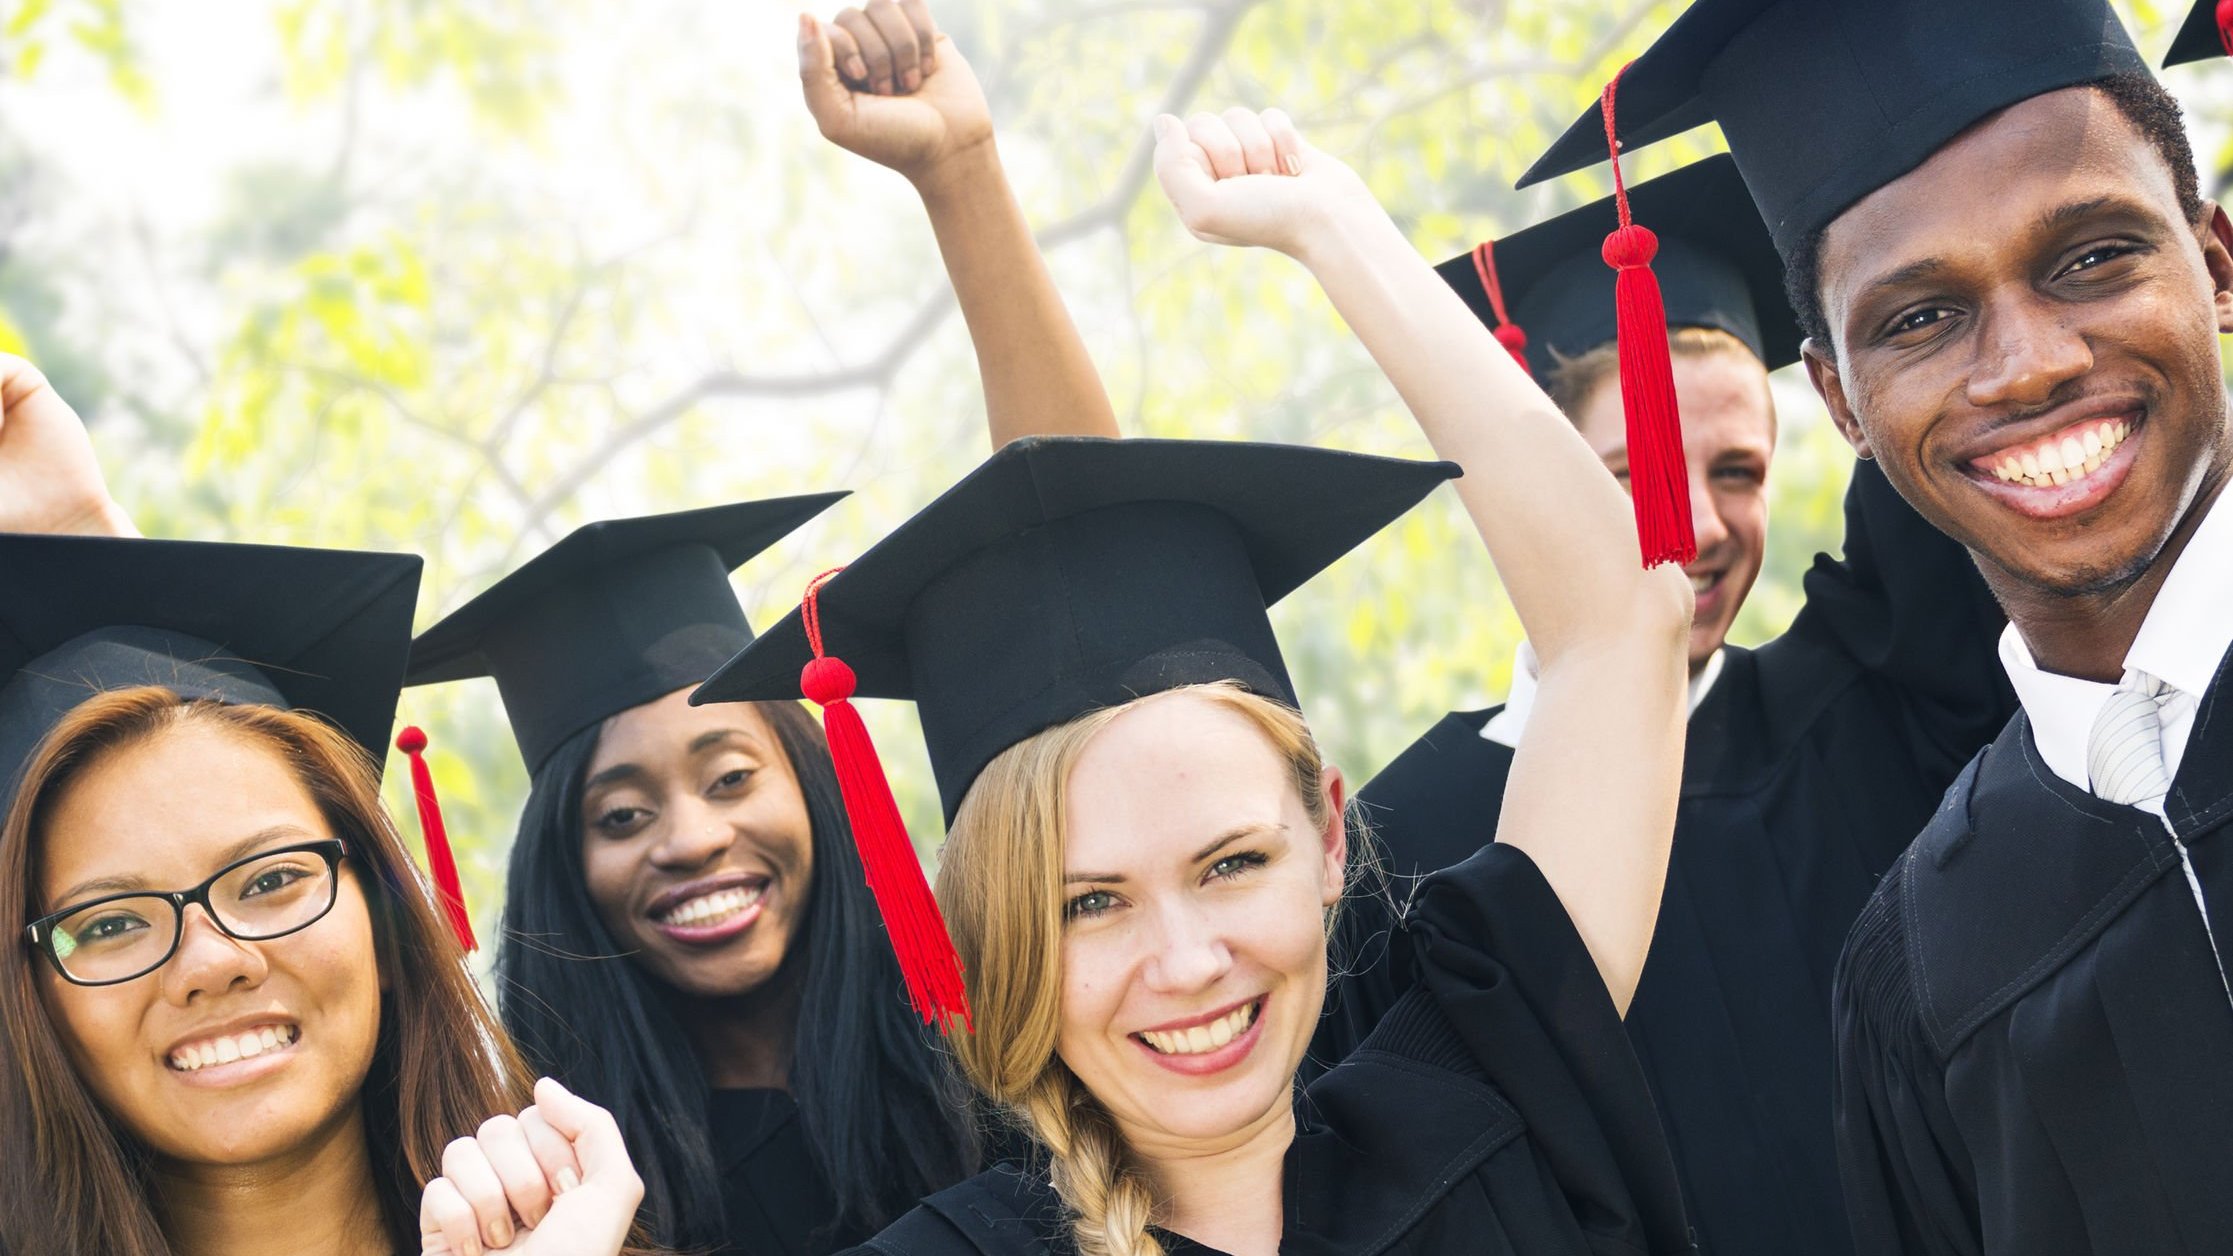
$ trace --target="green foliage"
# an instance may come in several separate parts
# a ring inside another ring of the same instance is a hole
[[[119,96],[142,111],[152,113],[157,104],[152,80],[147,75],[141,51],[133,41],[126,0],[22,0],[12,5],[0,4],[0,73],[28,80],[36,76],[58,38],[69,48],[94,60],[104,69],[109,85]]]
[[[151,532],[416,550],[428,556],[424,624],[582,520],[838,486],[857,495],[740,574],[740,593],[763,624],[793,604],[809,574],[850,557],[977,462],[986,448],[975,365],[919,208],[903,183],[822,143],[796,97],[790,9],[678,0],[622,6],[539,0],[268,0],[235,35],[226,82],[267,86],[173,141],[194,146],[186,184],[135,198],[105,192],[104,154],[56,139],[44,145],[55,191],[20,232],[0,215],[0,304],[91,417],[115,483]],[[1393,455],[1428,453],[1394,394],[1299,268],[1275,255],[1203,247],[1177,226],[1143,162],[1153,112],[1281,104],[1319,145],[1354,162],[1424,254],[1437,258],[1605,192],[1602,170],[1512,192],[1517,173],[1681,7],[1671,0],[1584,5],[1562,0],[935,0],[936,13],[988,84],[1010,172],[1131,433],[1312,442]],[[1313,721],[1353,780],[1361,782],[1446,709],[1492,703],[1505,689],[1519,628],[1453,495],[1442,492],[1274,612]],[[167,111],[200,107],[193,57],[140,39],[149,0],[0,0],[6,85],[35,107],[65,52],[86,60],[158,135]],[[490,926],[525,779],[489,684],[406,694],[403,718],[425,725],[477,917]],[[1836,548],[1848,456],[1803,380],[1782,380],[1769,566],[1738,625],[1741,641],[1771,637],[1797,608],[1797,578],[1815,551]],[[907,707],[872,702],[867,713],[918,835],[938,833],[938,808]],[[2208,74],[2179,77],[2216,170],[2232,169],[2223,97]],[[1712,129],[1634,154],[1628,173],[1645,179],[1719,146]],[[2183,4],[2128,5],[2150,48],[2161,47]],[[412,814],[397,771],[390,803]]]

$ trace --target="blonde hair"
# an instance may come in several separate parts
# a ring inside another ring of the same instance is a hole
[[[1617,341],[1607,341],[1570,358],[1552,351],[1553,364],[1542,384],[1556,407],[1567,416],[1577,416],[1597,389],[1607,381],[1618,378],[1619,362]],[[1726,330],[1713,327],[1686,326],[1668,329],[1671,355],[1694,358],[1733,352],[1757,361],[1757,356],[1745,342]]]
[[[1066,831],[1066,784],[1080,755],[1099,732],[1139,701],[1092,712],[1011,746],[985,768],[962,801],[942,855],[936,893],[963,964],[976,1032],[951,1030],[947,1039],[965,1079],[1032,1136],[1049,1156],[1052,1185],[1070,1216],[1080,1256],[1162,1256],[1162,1247],[1147,1231],[1158,1208],[1152,1185],[1123,1142],[1114,1120],[1056,1054],[1061,1008],[1064,918],[1063,837]],[[1323,783],[1323,759],[1299,712],[1227,681],[1170,691],[1197,694],[1249,719],[1281,757],[1314,825],[1323,831],[1335,817]]]

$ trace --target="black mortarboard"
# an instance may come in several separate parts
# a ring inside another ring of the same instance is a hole
[[[164,686],[184,696],[315,712],[338,726],[382,763],[406,660],[421,565],[418,556],[239,544],[43,535],[0,535],[0,808],[4,811],[38,742],[71,710],[97,693],[147,685]]]
[[[413,645],[407,683],[417,685],[493,675],[527,766],[532,773],[566,738],[619,712],[703,681],[754,638],[728,574],[847,494],[835,491],[593,523],[577,529],[423,633]]]
[[[2197,0],[2176,34],[2163,64],[2165,68],[2227,55],[2229,48],[2233,48],[2233,0]]]
[[[1798,360],[1802,335],[1784,293],[1782,263],[1731,158],[1723,153],[1627,189],[1635,221],[1648,223],[1660,241],[1654,265],[1669,327],[1717,327],[1744,342],[1771,370]],[[1616,339],[1615,273],[1602,258],[1603,243],[1619,224],[1614,198],[1607,197],[1524,229],[1440,264],[1436,269],[1486,324],[1500,325],[1489,284],[1497,285],[1508,321],[1525,333],[1525,360],[1536,380],[1546,380],[1559,358],[1571,359]]]
[[[1034,733],[1093,709],[1186,684],[1233,679],[1266,696],[1296,702],[1265,609],[1457,474],[1453,464],[1399,460],[1312,448],[1253,443],[1046,437],[1011,443],[827,582],[817,600],[827,651],[852,666],[862,696],[914,699],[948,820],[980,770],[1001,751]],[[815,656],[796,610],[718,672],[692,697],[699,702],[799,698],[802,668]]]
[[[721,669],[692,695],[692,702],[809,698],[820,706],[851,827],[913,1005],[931,1022],[970,1017],[959,962],[852,696],[914,699],[948,822],[986,763],[1023,739],[1089,711],[1190,684],[1230,681],[1291,705],[1297,701],[1266,612],[1270,605],[1416,503],[1458,468],[1291,446],[1170,440],[1037,437],[1011,443],[839,573],[810,586],[803,605]]]
[[[1618,77],[1618,136],[1627,151],[1717,121],[1777,247],[1786,258],[1857,200],[1912,170],[1958,134],[2001,109],[2037,95],[2122,73],[2146,73],[2145,63],[2105,0],[1697,0]],[[1521,178],[1522,187],[1608,159],[1602,114],[1593,107]]]

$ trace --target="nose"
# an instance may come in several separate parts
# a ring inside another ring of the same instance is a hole
[[[259,944],[238,941],[223,933],[198,903],[186,907],[178,949],[158,972],[164,998],[176,1006],[188,1006],[198,997],[210,997],[229,990],[258,987],[268,973],[268,965]]]
[[[1730,532],[1720,513],[1719,503],[1712,490],[1711,467],[1693,462],[1689,469],[1689,483],[1692,523],[1698,551],[1701,556],[1710,555],[1729,538]]]
[[[1158,914],[1159,923],[1154,952],[1145,967],[1145,982],[1152,991],[1164,994],[1189,994],[1211,987],[1233,966],[1231,951],[1214,923],[1194,904],[1174,904]]]
[[[2068,324],[2065,312],[2027,289],[1988,304],[1979,312],[1985,321],[1977,357],[1967,381],[1966,395],[1970,404],[1981,408],[2038,406],[2048,403],[2062,385],[2087,373],[2094,363],[2085,337]]]
[[[652,862],[664,869],[686,871],[698,869],[716,861],[736,842],[736,831],[721,810],[700,799],[688,799],[669,809],[663,831],[651,851]]]

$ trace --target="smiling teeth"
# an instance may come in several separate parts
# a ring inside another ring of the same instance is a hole
[[[662,923],[695,927],[718,923],[756,904],[762,896],[764,885],[755,887],[725,889],[685,901],[660,917]]]
[[[1689,576],[1695,594],[1703,594],[1714,588],[1722,577],[1720,572],[1703,575],[1694,574]]]
[[[1190,1055],[1206,1053],[1225,1046],[1251,1026],[1260,1009],[1261,1000],[1240,1007],[1216,1021],[1179,1030],[1159,1031],[1141,1031],[1138,1036],[1159,1053],[1169,1055]]]
[[[187,1044],[173,1051],[169,1057],[169,1065],[176,1071],[193,1072],[213,1065],[230,1063],[250,1058],[293,1044],[299,1037],[299,1029],[291,1025],[272,1025],[234,1035],[214,1038]]]
[[[2055,487],[2080,479],[2098,469],[2130,433],[2129,423],[2121,420],[2093,423],[2078,433],[2045,439],[2020,451],[2002,454],[1991,472],[2001,481],[2037,488]]]

